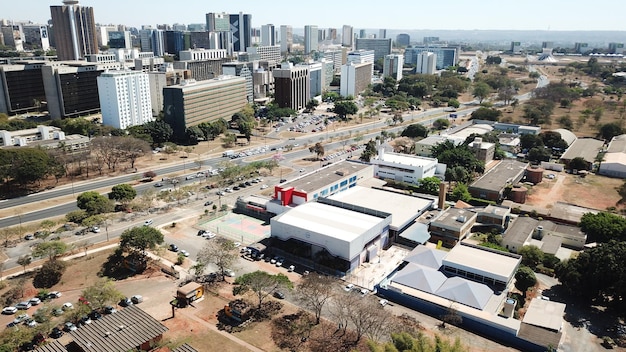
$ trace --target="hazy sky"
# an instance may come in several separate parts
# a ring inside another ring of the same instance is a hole
[[[122,24],[138,27],[143,24],[182,23],[205,23],[205,12],[251,13],[254,28],[271,22],[276,25],[287,24],[300,28],[307,24],[317,25],[322,28],[337,27],[348,24],[356,28],[427,29],[569,30],[626,30],[624,15],[626,4],[619,0],[536,0],[514,1],[490,0],[400,0],[392,1],[376,0],[319,0],[315,1],[271,0],[267,1],[255,0],[202,1],[197,0],[80,0],[81,5],[94,7],[96,22],[106,24]],[[12,20],[28,20],[44,24],[50,17],[49,5],[61,4],[63,0],[17,0],[4,5],[0,13],[0,18]]]

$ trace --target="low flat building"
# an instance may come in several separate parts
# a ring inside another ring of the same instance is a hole
[[[445,246],[452,247],[469,235],[476,221],[477,215],[475,212],[465,209],[461,209],[452,207],[447,209],[430,223],[429,230],[431,234],[431,242],[436,242],[441,241]]]
[[[67,135],[57,127],[51,126],[40,125],[36,128],[14,131],[0,130],[0,148],[5,147],[29,147],[56,148],[62,145],[69,151],[76,151],[88,148],[90,141],[89,137],[76,134]]]
[[[507,186],[516,184],[522,179],[525,173],[528,163],[506,159],[508,160],[503,160],[473,183],[472,183],[468,189],[470,193],[473,197],[495,201],[502,200],[504,191]]]
[[[455,145],[459,145],[463,143],[465,139],[453,136],[447,135],[432,135],[420,140],[415,143],[415,154],[419,156],[426,157],[432,157],[432,148],[438,144],[443,143],[447,141],[451,141]]]
[[[512,219],[510,225],[503,235],[502,246],[513,252],[518,252],[520,248],[526,245],[535,245],[545,253],[556,255],[561,247],[569,248],[575,250],[579,250],[583,249],[587,238],[585,234],[581,231],[579,227],[560,224],[547,220],[538,220],[528,217],[517,217]]]
[[[478,160],[488,163],[494,159],[495,149],[495,144],[493,143],[484,142],[481,137],[476,137],[473,142],[471,142],[468,146],[474,154]]]
[[[573,159],[578,157],[584,159],[589,165],[590,170],[602,148],[604,144],[604,141],[591,138],[579,138],[574,141],[560,158],[561,162],[567,165]]]
[[[344,191],[372,178],[374,167],[368,164],[346,160],[333,164],[327,166],[301,176],[295,179],[280,184],[274,187],[274,191],[273,200],[267,204],[267,211],[276,214],[281,214],[289,209],[316,199],[329,196]]]
[[[391,214],[381,212],[365,208],[356,208],[344,203],[326,199],[320,199],[316,202],[310,202],[292,209],[271,219],[272,246],[300,258],[306,266],[313,268],[320,265],[342,273],[351,272],[364,262],[371,262],[378,257],[378,252],[387,246],[389,226],[391,222]]]
[[[598,174],[610,177],[621,178],[626,178],[626,134],[613,137],[608,146],[607,151],[604,155],[599,167]]]

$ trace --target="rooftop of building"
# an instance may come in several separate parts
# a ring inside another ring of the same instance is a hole
[[[450,250],[443,260],[443,265],[460,269],[470,272],[477,273],[487,277],[494,277],[501,281],[506,282],[514,275],[521,261],[521,256],[484,247],[471,245],[461,242]]]
[[[85,352],[122,352],[132,350],[146,342],[158,337],[168,330],[164,325],[137,306],[132,305],[121,310],[114,314],[107,315],[102,318],[69,333],[73,341]]]
[[[604,154],[603,160],[601,164],[607,164],[611,163],[618,164],[622,164],[626,165],[626,152],[611,152]]]
[[[544,328],[555,331],[561,330],[566,304],[536,298],[532,299],[528,308],[521,322],[528,324]]]
[[[451,135],[457,138],[461,138],[465,140],[470,136],[474,134],[482,135],[487,133],[493,131],[493,126],[486,124],[475,124],[467,123],[456,128],[452,128],[441,134],[444,135]]]
[[[448,140],[452,141],[455,145],[459,145],[463,143],[464,139],[463,138],[459,138],[452,135],[431,135],[415,143],[422,145],[434,146],[440,143],[442,143]]]
[[[491,204],[480,210],[477,210],[479,215],[486,215],[494,217],[504,217],[510,214],[511,209],[509,207],[498,205],[491,205]]]
[[[303,230],[321,234],[328,237],[337,239],[346,242],[350,242],[358,238],[385,219],[383,218],[339,207],[317,202],[308,202],[277,216],[272,219],[272,223],[277,222],[303,229]]]
[[[579,138],[572,143],[566,151],[560,158],[566,160],[571,160],[577,157],[581,157],[586,161],[590,163],[594,162],[598,154],[601,150],[604,144],[604,141],[591,138]]]
[[[421,167],[437,163],[437,159],[406,154],[389,152],[384,152],[381,156],[379,153],[378,160],[382,161],[387,162],[410,166]]]
[[[528,163],[507,159],[500,162],[494,167],[473,183],[472,183],[470,187],[475,188],[499,192],[504,187],[514,179],[518,177],[520,173],[524,173]]]
[[[562,139],[566,142],[569,146],[577,140],[577,139],[576,135],[572,132],[566,129],[556,129],[552,131],[560,134]]]
[[[505,232],[503,236],[507,243],[509,243],[517,248],[521,248],[531,235],[535,229],[539,226],[539,221],[533,218],[529,217],[516,217],[511,220],[508,227]]]
[[[442,213],[434,220],[431,223],[432,226],[443,227],[460,230],[470,219],[477,216],[475,212],[465,209],[452,207],[447,209]]]
[[[223,75],[216,78],[211,79],[207,80],[197,81],[193,79],[188,80],[184,80],[181,84],[164,87],[163,89],[181,89],[184,91],[191,91],[203,89],[213,86],[218,86],[220,85],[237,81],[245,82],[245,77],[240,77],[227,75]]]
[[[421,213],[430,207],[434,202],[430,199],[420,198],[401,193],[377,189],[356,186],[344,191],[328,197],[331,199],[392,214],[391,228],[396,230],[400,229],[413,220]]]
[[[280,184],[279,187],[284,189],[285,188],[292,187],[297,190],[308,193],[315,191],[327,186],[335,183],[342,179],[371,167],[371,175],[373,176],[373,165],[345,160],[316,170],[310,173],[304,175],[296,179]]]
[[[613,137],[609,144],[607,151],[607,153],[626,153],[626,134],[624,134],[617,136]]]

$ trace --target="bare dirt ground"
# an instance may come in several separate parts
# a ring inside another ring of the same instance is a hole
[[[623,183],[623,180],[595,175],[589,175],[584,178],[574,175],[563,173],[555,173],[557,179],[551,180],[544,178],[542,182],[532,187],[526,202],[527,205],[550,209],[557,201],[561,201],[580,206],[594,209],[605,210],[610,207],[624,208],[624,205],[618,203],[621,198],[615,189]]]

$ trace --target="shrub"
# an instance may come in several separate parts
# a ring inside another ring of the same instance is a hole
[[[49,288],[53,286],[59,282],[66,268],[66,264],[64,262],[56,260],[45,262],[42,266],[37,272],[33,280],[33,285],[37,288]]]

